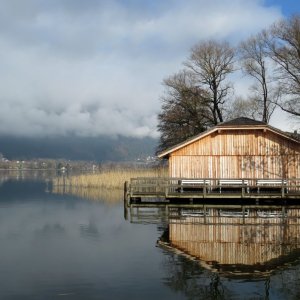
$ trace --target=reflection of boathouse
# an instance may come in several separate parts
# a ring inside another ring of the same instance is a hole
[[[206,211],[191,211],[176,210],[170,218],[168,243],[172,248],[177,249],[199,260],[205,264],[220,271],[227,272],[252,273],[256,271],[264,272],[273,269],[282,264],[293,259],[293,255],[298,254],[300,247],[300,209],[273,210],[249,210],[239,211],[227,209],[222,210],[218,209],[209,209]]]

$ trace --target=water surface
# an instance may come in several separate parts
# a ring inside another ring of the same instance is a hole
[[[223,274],[214,269],[210,270],[182,251],[174,251],[156,244],[169,228],[169,217],[164,209],[154,209],[143,212],[137,217],[125,221],[123,202],[106,200],[104,195],[87,199],[82,196],[49,193],[45,181],[22,179],[9,179],[3,181],[0,190],[0,299],[142,299],[296,299],[300,297],[300,289],[298,285],[300,277],[298,257],[296,251],[292,261],[286,261],[268,276],[231,277]]]

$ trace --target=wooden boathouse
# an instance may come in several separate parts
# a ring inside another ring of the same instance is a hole
[[[202,198],[252,198],[256,199],[265,198],[300,199],[300,140],[298,135],[284,132],[265,123],[247,118],[239,118],[226,122],[224,122],[206,131],[168,149],[158,154],[159,158],[168,160],[169,178],[135,178],[126,184],[125,195],[128,199],[151,197],[160,197],[168,200],[172,199],[187,198],[193,199]]]

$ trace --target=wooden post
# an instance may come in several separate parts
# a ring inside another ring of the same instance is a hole
[[[131,193],[132,193],[131,188],[131,186],[127,180],[124,184],[124,202],[125,202],[127,207],[129,207],[131,203],[130,203],[132,198]]]
[[[127,201],[128,189],[128,181],[125,181],[124,186],[124,201]]]
[[[133,209],[131,204],[130,207],[130,222],[134,221],[133,220],[133,216],[132,218],[133,214]]]
[[[285,210],[285,206],[282,206],[282,218],[286,217],[285,216],[286,211]]]
[[[180,190],[180,193],[183,193],[183,188],[181,179],[180,181],[179,179],[178,184],[180,185],[180,189],[179,187]]]
[[[242,183],[242,198],[244,198],[245,191],[244,180],[243,178]]]
[[[127,200],[125,196],[124,201],[124,218],[127,222],[128,218],[128,213]]]
[[[165,187],[165,198],[169,197],[168,196],[168,183]]]
[[[133,196],[133,190],[131,182],[128,187],[129,191],[129,195],[130,199],[131,200]]]

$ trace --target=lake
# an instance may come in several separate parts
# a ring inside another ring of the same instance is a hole
[[[262,215],[260,223],[237,224],[234,217],[225,215],[221,218],[228,218],[226,222],[215,215],[215,211],[211,209],[211,215],[203,215],[202,211],[175,210],[170,212],[163,208],[156,208],[129,211],[127,221],[124,217],[124,207],[122,199],[122,193],[116,194],[117,200],[109,199],[108,192],[100,192],[98,197],[89,193],[55,193],[51,191],[42,176],[4,177],[0,186],[0,299],[183,299],[300,299],[300,293],[300,254],[298,245],[300,234],[300,226],[297,209],[292,210],[291,222],[288,215]],[[238,234],[240,242],[229,242],[221,239],[233,232],[234,239]],[[242,258],[237,257],[237,263],[232,262],[239,248],[243,250]],[[253,268],[249,265],[251,261],[256,264]],[[203,256],[205,260],[199,260],[197,256]]]

